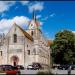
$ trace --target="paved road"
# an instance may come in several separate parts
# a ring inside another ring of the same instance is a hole
[[[33,74],[31,75],[35,74],[33,75],[37,74],[38,70],[21,70],[20,73],[21,71],[21,75],[25,75],[28,74],[26,75],[30,74],[29,75]],[[0,75],[6,75],[6,73],[0,73]]]
[[[51,72],[54,74],[64,74],[64,75],[68,74],[68,70],[60,70],[56,69],[58,70],[52,69],[51,68]],[[75,75],[75,70],[71,70],[71,74]]]
[[[37,74],[38,71],[30,70],[21,70],[21,74]]]
[[[21,70],[21,74],[36,74],[40,71],[41,72],[48,72],[48,70],[29,70],[25,69],[27,70]]]

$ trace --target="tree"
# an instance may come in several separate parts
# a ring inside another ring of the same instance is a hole
[[[53,62],[57,64],[74,64],[75,62],[75,34],[70,31],[66,30],[58,32],[55,36],[55,38],[52,45],[51,44],[52,54],[51,52]]]

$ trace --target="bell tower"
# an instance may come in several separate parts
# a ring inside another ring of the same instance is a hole
[[[39,22],[37,21],[35,11],[33,9],[33,13],[32,20],[29,22],[28,33],[34,38],[38,36],[37,33],[38,35],[38,26]]]
[[[28,31],[28,33],[32,36],[34,41],[33,42],[34,46],[33,47],[34,58],[34,62],[38,62],[40,60],[37,58],[37,54],[38,56],[40,51],[39,48],[39,42],[41,38],[40,28],[39,30],[38,26],[40,26],[40,24],[36,18],[36,15],[34,10],[33,13],[32,19],[29,24]]]

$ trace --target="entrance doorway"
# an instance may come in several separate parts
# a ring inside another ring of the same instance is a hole
[[[12,56],[11,59],[11,61],[13,65],[14,66],[18,65],[19,59],[17,56]]]

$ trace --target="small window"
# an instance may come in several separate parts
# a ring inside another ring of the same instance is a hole
[[[32,23],[31,26],[33,26]]]
[[[28,50],[28,55],[30,55],[30,50]]]
[[[2,56],[2,51],[0,51],[0,55]]]
[[[31,31],[31,35],[33,36],[33,31]]]
[[[16,34],[12,35],[14,36],[14,43],[18,42],[17,41],[17,35]]]
[[[28,48],[28,45],[27,46]]]

